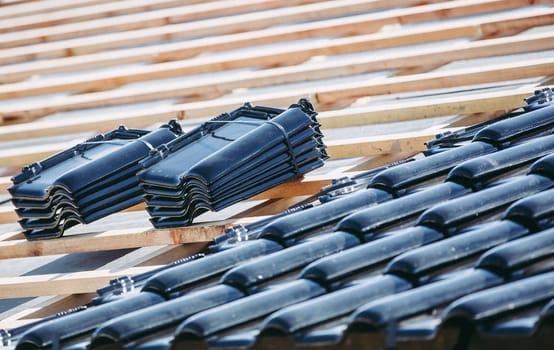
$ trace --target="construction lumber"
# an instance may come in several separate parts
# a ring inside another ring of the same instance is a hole
[[[434,73],[427,73],[382,79],[376,82],[369,82],[342,84],[330,84],[315,91],[306,89],[301,91],[283,91],[259,96],[250,102],[260,104],[281,105],[285,106],[301,97],[310,97],[315,104],[336,102],[340,100],[352,100],[358,97],[428,89],[433,89],[507,80],[511,77],[538,77],[551,74],[554,64],[550,58],[501,65],[501,67],[495,65]],[[31,137],[42,137],[95,130],[102,131],[123,124],[134,127],[144,127],[156,122],[165,122],[172,118],[203,118],[221,113],[243,103],[240,97],[215,101],[196,102],[185,104],[158,107],[129,112],[121,112],[116,116],[101,114],[85,119],[42,122],[14,125],[0,127],[0,138],[4,140],[12,140]],[[512,100],[510,106],[521,103],[521,95],[532,93],[532,89],[527,88],[520,91],[502,92],[490,95],[490,99]],[[467,113],[483,112],[483,105],[475,104],[470,108],[467,100],[462,99],[457,103],[455,98],[444,101],[445,105],[452,105],[451,110],[463,110]],[[442,113],[440,108],[431,114],[430,108],[425,106],[428,102],[422,102],[418,105],[424,109],[410,115],[409,110],[404,112],[416,119],[425,116],[436,116]],[[356,117],[347,119],[344,115],[349,113],[348,109],[338,113],[346,121],[342,126],[360,125]],[[7,160],[14,156],[13,151],[0,152],[0,159],[6,158],[6,164],[11,164]],[[377,106],[374,113],[388,116],[386,107],[381,109]],[[482,100],[482,92],[473,95],[475,99]],[[406,108],[415,108],[414,104]],[[322,124],[327,123],[323,117]],[[389,122],[396,120],[387,118]]]
[[[2,50],[0,54],[0,63],[12,63],[23,60],[39,59],[81,55],[104,50],[170,40],[237,32],[264,28],[270,25],[295,20],[302,20],[308,15],[313,19],[319,12],[309,7],[317,4],[303,5],[310,10],[303,13],[295,12],[283,20],[276,12],[280,10],[263,11],[246,20],[239,15],[137,30],[121,32],[26,46]],[[280,38],[280,41],[327,35],[350,35],[358,33],[373,33],[388,25],[394,25],[457,17],[515,8],[537,2],[536,0],[456,0],[447,2],[418,6],[338,18],[292,26],[285,26],[271,29],[274,38]],[[322,11],[327,17],[345,14],[345,6]],[[269,42],[267,34],[261,41],[250,38],[249,42],[242,45],[252,45]],[[343,2],[330,1],[340,6]],[[248,32],[237,35],[249,36]],[[208,37],[201,39],[210,41]]]
[[[262,50],[252,55],[254,60],[264,59],[261,63],[267,65],[288,64],[293,56],[295,61],[302,60],[319,55],[333,55],[436,41],[467,37],[473,38],[495,36],[517,32],[539,25],[546,25],[554,23],[554,10],[539,8],[531,8],[523,13],[519,12],[514,13],[504,12],[490,15],[485,18],[470,18],[460,21],[438,25],[428,25],[408,31],[394,30],[362,35],[357,35],[326,40],[315,40],[300,47],[284,48],[278,52],[266,52]],[[208,40],[204,39],[173,43],[160,44],[153,46],[105,52],[33,62],[25,62],[0,68],[0,82],[6,83],[19,81],[35,75],[103,67],[111,65],[126,64],[145,61],[156,62],[179,60],[205,52],[221,51],[259,43],[265,38],[270,42],[283,40],[271,30],[250,31],[239,35],[234,34],[212,37]],[[234,60],[223,60],[228,69],[248,65],[247,63],[237,66]],[[295,25],[291,25],[288,29],[294,29]]]
[[[134,1],[134,6],[127,2],[115,2],[74,9],[49,12],[23,17],[0,19],[0,33],[7,33],[0,36],[3,40],[0,47],[12,47],[59,40],[80,36],[95,35],[107,32],[122,31],[154,27],[170,24],[215,17],[269,9],[285,6],[290,6],[312,2],[315,0],[289,0],[285,1],[267,0],[243,0],[239,2],[230,0],[223,0],[193,4],[179,3],[175,1],[155,4],[155,2],[151,5],[182,5],[156,10],[151,8],[148,3]],[[95,19],[106,14],[110,14],[104,18]]]
[[[238,88],[249,88],[276,84],[315,80],[389,69],[411,68],[415,63],[424,66],[436,66],[457,60],[470,59],[554,49],[554,34],[547,32],[469,42],[451,47],[440,46],[386,55],[347,59],[334,62],[291,67],[286,67],[262,70],[224,78],[215,77],[193,82],[184,79],[181,84],[157,85],[132,89],[114,90],[70,96],[61,99],[45,100],[34,103],[16,104],[0,109],[0,115],[12,117],[19,115],[23,117],[44,115],[56,112],[126,103],[133,103],[156,99],[214,93],[214,88],[220,93]],[[79,77],[47,83],[18,83],[0,87],[0,97],[17,97],[35,93],[46,93],[64,91],[71,88],[91,90],[109,85],[114,81],[121,83],[160,78],[239,67],[241,63],[264,64],[264,58],[255,63],[255,55],[248,54],[230,60],[210,62],[204,59],[197,59],[160,64],[147,67],[138,67],[133,71],[94,76],[87,80]]]

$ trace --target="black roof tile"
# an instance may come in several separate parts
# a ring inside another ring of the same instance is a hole
[[[12,180],[14,184],[9,190],[18,213],[20,225],[26,230],[25,234],[28,239],[39,239],[60,237],[66,229],[78,223],[89,223],[107,215],[139,203],[143,200],[138,179],[135,175],[140,168],[138,163],[155,147],[175,139],[182,131],[179,125],[174,120],[154,131],[138,130],[121,127],[104,135],[101,134],[44,160],[24,168],[21,174],[16,175]]]
[[[348,249],[359,244],[359,240],[353,235],[348,233],[339,231],[316,237],[304,243],[298,244],[286,249],[244,263],[230,270],[223,275],[220,282],[238,287],[244,291],[256,284],[295,269],[302,267],[315,260],[324,256]]]
[[[529,262],[542,259],[546,257],[554,255],[554,229],[548,229],[529,236],[518,239],[501,245],[488,251],[480,257],[477,266],[506,274],[508,272],[529,264]]]
[[[554,189],[550,189],[519,200],[512,204],[504,213],[504,218],[514,221],[521,222],[521,223],[530,227],[540,227],[544,222],[548,222],[548,218],[554,213],[554,204],[552,200],[554,193]]]
[[[432,206],[464,195],[472,191],[461,185],[455,183],[447,182],[446,183],[438,184],[388,202],[369,208],[360,210],[346,217],[339,222],[336,229],[361,234],[365,234],[380,227],[416,214]]]
[[[148,335],[166,327],[178,324],[189,316],[204,310],[241,298],[245,295],[237,289],[227,285],[217,285],[211,287],[189,293],[177,298],[132,312],[122,315],[104,323],[96,329],[92,335],[91,344],[91,349],[117,343],[124,343]]]
[[[554,180],[554,154],[550,154],[550,155],[543,157],[539,160],[531,165],[529,169],[529,174],[537,174],[549,177]]]
[[[512,239],[526,235],[530,230],[516,223],[506,220],[502,221],[496,221],[446,239],[442,240],[417,248],[413,249],[398,256],[390,262],[385,271],[391,273],[406,277],[410,280],[416,281],[422,276],[429,273],[438,268],[450,264],[455,264],[467,257],[470,257]]]
[[[304,302],[296,305],[285,308],[273,314],[265,320],[262,326],[264,330],[280,331],[281,332],[291,334],[303,328],[341,316],[351,312],[362,304],[378,298],[405,290],[411,287],[410,283],[403,279],[395,276],[376,276],[354,286],[341,289],[336,291]]]
[[[389,169],[385,170],[374,177],[371,182],[371,186],[378,187],[383,187],[394,193],[409,186],[417,184],[429,179],[443,174],[447,172],[453,167],[466,160],[490,153],[495,152],[497,148],[485,142],[475,142],[455,148],[412,162],[408,162]]]
[[[135,310],[138,310],[164,301],[164,299],[158,295],[153,293],[134,293],[127,297],[108,303],[94,307],[53,320],[36,326],[22,335],[15,349],[33,349],[54,346],[65,340],[93,330],[96,326],[113,318]]]
[[[264,227],[259,237],[270,238],[282,242],[315,228],[331,223],[340,219],[355,211],[368,207],[374,206],[393,198],[388,192],[378,189],[369,189],[356,192],[346,197],[334,199],[321,205],[291,214],[275,220]]]
[[[168,296],[172,293],[180,290],[184,288],[189,284],[202,280],[225,271],[239,263],[256,257],[269,254],[282,249],[282,246],[272,241],[265,239],[260,239],[253,241],[244,243],[234,248],[211,255],[204,258],[180,265],[158,273],[146,281],[143,287],[143,291],[153,291]]]
[[[465,296],[449,305],[444,312],[443,320],[458,319],[462,319],[473,323],[480,321],[541,301],[548,301],[554,297],[554,271],[545,273],[525,278]]]
[[[405,251],[424,245],[442,238],[442,234],[430,228],[418,226],[398,230],[385,236],[345,251],[322,258],[312,263],[305,268],[301,274],[302,277],[312,279],[329,285],[334,281],[344,278],[355,272],[373,265],[384,262]]]
[[[261,317],[281,308],[305,300],[312,298],[325,293],[325,289],[315,282],[305,279],[290,281],[238,300],[197,314],[189,318],[183,323],[179,327],[176,333],[176,343],[180,338],[195,337],[206,337],[218,331]]]
[[[474,137],[473,141],[485,141],[500,146],[507,142],[512,142],[518,139],[518,138],[543,131],[554,126],[554,106],[550,105],[521,115],[517,117],[504,120],[493,124],[479,131]]]
[[[503,181],[498,184],[494,184],[480,191],[439,204],[425,211],[418,219],[417,225],[425,225],[436,228],[446,234],[452,233],[458,225],[466,223],[492,211],[501,209],[506,206],[517,200],[547,189],[553,185],[551,180],[543,176],[535,175],[531,174],[526,176],[520,176],[512,178],[508,181]]]
[[[350,325],[354,327],[362,325],[368,325],[374,327],[386,327],[387,325],[421,312],[432,309],[439,305],[447,303],[470,293],[502,283],[502,278],[486,270],[478,269],[468,269],[454,276],[442,279],[438,281],[429,283],[419,287],[381,298],[358,308],[352,315],[352,320]]]
[[[554,134],[548,136],[540,137],[506,149],[468,160],[457,166],[452,169],[447,176],[447,180],[457,182],[474,187],[479,185],[504,172],[547,155],[554,151]]]

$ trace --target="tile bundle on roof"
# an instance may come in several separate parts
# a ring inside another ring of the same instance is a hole
[[[99,135],[52,157],[24,168],[22,173],[13,178],[14,186],[9,189],[27,239],[42,239],[60,237],[66,229],[78,223],[89,223],[105,216],[139,203],[145,198],[154,227],[169,227],[190,225],[194,217],[207,210],[216,211],[322,166],[327,156],[315,112],[309,101],[303,99],[286,110],[247,104],[229,113],[225,113],[184,134],[178,123],[173,121],[152,132],[127,129],[123,126],[105,135]]]
[[[142,202],[142,194],[136,174],[140,169],[139,161],[146,157],[151,150],[174,139],[183,132],[177,122],[173,121],[151,132],[146,130],[128,129],[122,126],[106,134],[101,134],[73,147],[46,159],[23,168],[21,173],[13,177],[13,185],[9,190],[19,218],[19,223],[25,230],[26,239],[42,239],[60,237],[66,229],[79,223],[88,223],[115,212]]]
[[[245,242],[230,242],[228,233],[205,257],[164,269],[133,285],[132,291],[118,295],[107,293],[90,304],[87,309],[37,324],[32,329],[11,329],[19,350],[40,348],[95,349],[170,349],[193,348],[231,349],[294,348],[350,349],[421,348],[443,349],[490,348],[552,348],[552,336],[554,288],[553,252],[554,138],[549,132],[554,124],[554,106],[547,100],[534,110],[474,129],[472,139],[442,146],[436,141],[429,156],[389,167],[365,178],[367,187],[248,226],[242,231],[252,229],[256,238]]]
[[[229,113],[224,114],[213,120],[163,146],[141,163],[146,169],[138,173],[145,196],[152,224],[156,227],[171,227],[191,224],[194,217],[205,211],[216,211],[301,175],[323,165],[323,160],[328,159],[314,109],[307,100],[302,99],[299,103],[291,106],[286,110],[251,105],[247,104]]]

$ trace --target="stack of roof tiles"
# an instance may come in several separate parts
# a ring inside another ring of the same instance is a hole
[[[554,321],[553,218],[554,210],[554,136],[549,132],[554,124],[554,105],[542,102],[536,109],[472,130],[471,141],[456,141],[456,135],[448,135],[434,143],[429,155],[385,169],[370,177],[367,188],[277,217],[255,227],[254,240],[232,244],[224,240],[205,257],[158,271],[125,294],[104,294],[83,310],[49,320],[31,328],[10,330],[19,350],[40,348],[99,349],[264,348],[380,349],[400,348],[460,349],[475,348],[552,348],[554,340],[550,332]]]
[[[115,212],[132,206],[143,201],[136,172],[140,169],[139,161],[146,157],[153,148],[171,141],[183,132],[177,122],[171,122],[151,132],[145,130],[129,129],[122,127],[105,134],[101,134],[71,148],[44,160],[23,168],[22,172],[11,179],[14,184],[9,190],[19,218],[19,223],[25,230],[26,239],[40,239],[60,237],[66,229],[79,223],[88,223]]]
[[[88,223],[146,200],[153,225],[157,227],[168,227],[190,225],[196,216],[208,210],[216,211],[301,175],[322,165],[327,156],[315,112],[307,100],[303,99],[286,110],[247,104],[229,113],[225,113],[184,134],[178,123],[173,121],[152,132],[121,127],[104,135],[99,135],[47,159],[24,168],[22,173],[13,178],[14,185],[9,190],[28,240],[60,237],[67,228],[79,223]]]
[[[152,224],[157,228],[190,225],[196,216],[206,211],[216,211],[301,175],[323,165],[323,162],[327,157],[315,111],[307,100],[302,100],[297,104],[293,105],[286,110],[246,104],[240,108],[220,116],[185,134],[160,148],[142,163],[146,169],[138,174],[145,196]]]

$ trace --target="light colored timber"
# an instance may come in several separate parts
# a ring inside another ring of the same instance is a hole
[[[100,270],[81,271],[70,273],[48,274],[41,275],[0,278],[0,298],[16,298],[55,295],[66,295],[80,293],[93,293],[99,288],[109,283],[110,280],[120,276],[126,275],[131,276],[152,270],[156,266],[134,267],[120,271]]]
[[[34,298],[15,308],[0,314],[0,327],[5,328],[12,328],[12,323],[20,320],[22,324],[30,322],[34,318],[42,318],[88,303],[93,297],[97,295],[96,293],[77,294]],[[134,266],[142,266],[151,261],[155,261],[157,263],[148,265],[160,265],[167,264],[175,260],[174,254],[178,253],[180,258],[192,255],[201,250],[206,245],[203,243],[192,243],[192,244],[142,248],[133,251],[104,265],[99,269],[114,271],[124,270]]]
[[[272,24],[295,20],[289,16],[284,19],[276,14],[277,10],[258,13],[247,21],[237,20],[237,16],[177,24],[160,27],[100,35],[92,37],[73,39],[63,41],[26,46],[0,51],[0,63],[12,63],[23,60],[80,55],[120,47],[125,47],[175,39],[180,39],[203,35],[211,35],[237,32],[266,27]],[[283,40],[299,39],[316,36],[331,35],[351,35],[357,33],[369,33],[376,32],[384,26],[456,17],[509,9],[531,4],[535,0],[456,0],[447,2],[351,16],[310,23],[305,23],[302,27],[296,26],[292,29],[287,26],[272,29],[273,35]],[[339,15],[339,9],[345,10],[344,6],[330,10],[302,13],[296,13],[297,20],[321,16],[321,12],[325,12],[328,16]],[[265,12],[267,17],[256,21]],[[269,42],[266,36],[261,42],[265,43]],[[251,40],[249,45],[260,43]],[[307,7],[313,5],[303,5]]]
[[[245,218],[245,219],[217,221],[179,228],[165,229],[154,229],[150,227],[127,229],[122,229],[93,233],[77,234],[49,240],[29,241],[24,239],[0,241],[0,259],[7,259],[23,257],[52,255],[96,251],[166,245],[173,245],[204,242],[208,242],[228,228],[235,224],[252,222],[256,218]]]
[[[309,97],[316,105],[317,111],[321,110],[318,105],[322,97],[324,102],[333,102],[346,99],[353,99],[357,96],[363,96],[393,93],[399,90],[406,91],[401,82],[406,81],[413,91],[419,90],[419,81],[425,89],[469,85],[471,81],[492,82],[511,79],[498,73],[504,72],[521,77],[527,77],[549,75],[553,66],[551,58],[539,60],[514,63],[497,67],[484,67],[436,73],[425,73],[413,76],[394,77],[373,82],[358,84],[335,84],[318,88],[319,92],[307,90],[291,91],[283,91],[259,96],[251,100],[252,103],[282,106],[287,106],[302,97]],[[130,127],[145,127],[155,122],[165,122],[170,119],[183,116],[188,119],[205,118],[236,108],[244,102],[244,98],[233,98],[214,101],[205,101],[169,106],[158,107],[144,110],[118,113],[116,118],[108,114],[95,115],[86,120],[80,119],[43,122],[39,121],[32,123],[6,126],[0,127],[0,139],[9,140],[33,137],[50,136],[95,130],[101,132],[124,124]],[[439,106],[444,99],[443,109],[438,108],[433,112],[426,101],[410,105],[414,113],[407,109],[398,112],[415,119],[427,116],[436,116],[440,113],[459,110],[468,113],[485,112],[487,107],[476,102],[470,103],[472,98],[478,101],[484,96],[480,93],[471,94],[457,102],[439,97],[433,101]],[[521,101],[521,96],[532,93],[532,88],[526,87],[521,90],[491,94],[489,99],[498,101],[497,106],[508,99],[512,101],[509,106],[512,107]],[[28,162],[29,158],[23,159],[28,161],[17,160],[22,151],[15,154],[10,150],[0,152],[0,163],[10,165],[20,165]],[[387,107],[382,110],[378,107],[368,108],[374,120],[387,119],[390,114]],[[349,108],[341,112],[333,112],[344,119],[342,126],[359,125],[359,117],[347,118]],[[338,121],[332,114],[327,114],[329,128]],[[346,94],[342,91],[352,91],[353,95]],[[360,115],[360,110],[354,110],[355,115]],[[448,80],[451,74],[457,80]],[[358,86],[352,90],[352,85]],[[322,123],[328,122],[323,118]],[[30,158],[36,160],[41,157]]]
[[[7,176],[2,176],[4,177],[0,177],[0,194],[7,194],[8,192],[8,188],[12,186],[11,177]]]
[[[262,50],[258,53],[253,54],[253,59],[262,59],[263,65],[284,64],[292,57],[296,60],[304,60],[316,55],[333,55],[442,40],[464,37],[474,37],[496,35],[506,32],[520,31],[534,26],[554,24],[554,10],[542,9],[532,9],[525,13],[509,13],[492,14],[485,19],[469,19],[451,24],[432,25],[413,29],[408,32],[401,30],[396,30],[327,40],[310,42],[300,48],[284,48],[276,52],[266,52]],[[0,67],[0,82],[6,83],[19,81],[33,75],[103,67],[111,65],[147,61],[162,61],[183,59],[207,51],[220,51],[260,43],[265,38],[270,42],[280,41],[284,39],[272,30],[261,30],[239,34],[225,35],[204,39],[164,44],[129,50],[117,50],[78,56],[15,64],[8,67]],[[226,59],[225,64],[228,69],[237,67],[232,59]],[[287,28],[301,32],[303,25],[291,25]]]
[[[39,30],[46,30],[45,34],[52,26],[63,27],[68,23],[72,24],[76,22],[92,21],[97,18],[126,15],[169,8],[169,7],[195,4],[201,0],[144,0],[108,1],[104,0],[96,1],[77,1],[70,2],[62,0],[60,1],[40,1],[36,2],[32,12],[22,12],[22,9],[15,8],[10,11],[1,11],[0,16],[0,32],[13,32],[18,31],[22,33],[36,28],[35,33]],[[79,31],[75,35],[83,35]]]
[[[434,72],[382,79],[378,82],[343,84],[342,88],[335,86],[331,89],[326,87],[316,94],[316,100],[320,103],[332,103],[346,99],[355,99],[360,97],[422,90],[448,88],[491,82],[507,81],[532,77],[550,76],[554,74],[554,58],[544,58],[487,66],[439,72]]]
[[[431,118],[433,117],[459,114],[463,115],[488,111],[509,111],[525,105],[524,99],[533,94],[534,87],[524,87],[516,90],[473,93],[465,95],[451,97],[447,96],[435,96],[420,100],[410,101],[399,101],[395,103],[382,104],[339,110],[321,112],[318,117],[318,121],[322,124],[322,128],[334,128],[392,122]]]
[[[18,218],[18,217],[14,210],[13,206],[9,205],[3,205],[1,206],[0,207],[0,224],[5,223],[13,223],[17,222]]]
[[[554,33],[547,32],[469,42],[451,47],[437,46],[437,47],[386,55],[365,57],[304,66],[275,68],[221,78],[209,78],[195,83],[184,79],[180,85],[172,84],[168,88],[163,85],[101,92],[70,96],[57,100],[44,100],[37,103],[14,104],[0,109],[0,115],[12,116],[19,115],[27,117],[31,114],[38,116],[61,111],[111,105],[121,103],[131,103],[148,100],[207,93],[230,91],[236,88],[243,88],[321,79],[381,70],[410,67],[416,62],[422,65],[440,65],[456,60],[470,59],[545,50],[554,48]],[[49,85],[51,89],[63,89],[77,84],[91,88],[93,83],[98,86],[104,86],[114,80],[123,83],[128,79],[148,79],[150,75],[177,76],[210,69],[214,71],[226,67],[229,61],[211,63],[207,60],[194,59],[193,60],[164,64],[136,69],[133,75],[119,76],[112,74],[107,77],[97,77],[88,82],[76,78],[71,82],[58,82],[58,85]],[[33,93],[32,88],[10,89],[8,84],[0,88],[0,97],[2,97],[2,88],[5,95],[14,94],[17,90],[21,93]],[[49,87],[40,87],[32,83],[27,86],[35,85],[35,91],[43,91]],[[255,59],[251,55],[241,58],[249,62]]]
[[[425,142],[434,139],[438,131],[436,130],[431,131],[425,130],[423,131],[402,133],[400,134],[389,134],[381,136],[358,138],[353,138],[346,140],[334,140],[326,142],[328,154],[333,159],[355,157],[360,157],[375,156],[392,153],[409,153],[413,154],[422,151],[426,149]],[[440,130],[443,132],[448,130]],[[451,131],[455,129],[448,129]]]
[[[311,2],[315,0],[289,0],[285,1],[269,0],[243,0],[239,2],[231,0],[222,0],[195,4],[191,5],[179,4],[179,6],[151,11],[146,4],[142,10],[139,8],[129,9],[140,13],[126,14],[129,5],[117,2],[91,7],[92,12],[85,8],[81,8],[71,11],[62,11],[26,17],[0,20],[0,31],[9,32],[0,35],[1,42],[0,47],[5,48],[73,38],[77,36],[97,35],[102,33],[131,30],[154,27],[220,16],[228,16],[245,12],[272,9],[284,6],[292,6]],[[111,12],[110,17],[88,20],[99,16],[95,12]],[[40,28],[50,23],[55,23],[52,27]],[[14,32],[17,28],[26,30]]]
[[[0,18],[12,18],[52,11],[64,10],[79,7],[88,6],[92,4],[101,4],[110,2],[114,0],[43,0],[41,1],[28,1],[18,4],[12,4],[9,6],[1,6],[2,5],[11,3],[8,1],[0,1],[0,13]]]

